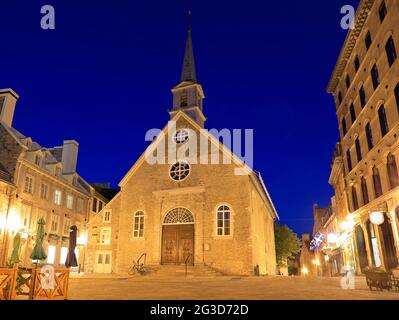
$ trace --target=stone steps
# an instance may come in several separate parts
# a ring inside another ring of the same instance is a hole
[[[148,267],[152,274],[159,276],[180,276],[184,277],[186,274],[186,270],[184,265],[149,265]],[[198,265],[194,266],[187,266],[187,276],[194,277],[214,277],[223,276],[223,274],[207,266],[203,265]]]

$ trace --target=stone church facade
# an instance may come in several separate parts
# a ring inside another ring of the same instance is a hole
[[[96,273],[127,273],[135,260],[145,253],[147,254],[146,263],[150,265],[183,265],[206,266],[227,274],[251,275],[258,272],[263,275],[275,275],[276,265],[274,234],[274,221],[278,216],[260,174],[247,167],[215,138],[200,131],[203,127],[206,119],[203,113],[203,103],[204,95],[201,85],[197,83],[191,37],[191,29],[189,29],[180,84],[172,89],[173,97],[173,109],[168,112],[177,129],[173,132],[166,127],[160,135],[151,143],[148,150],[154,150],[161,142],[166,144],[167,151],[169,144],[175,144],[176,149],[183,148],[193,138],[199,146],[200,137],[204,138],[211,150],[206,156],[210,159],[212,155],[218,154],[220,159],[224,156],[233,160],[230,164],[201,164],[177,157],[175,164],[168,158],[165,164],[150,164],[146,159],[146,151],[139,159],[121,181],[119,185],[121,190],[90,222],[85,271]],[[249,173],[245,175],[236,175],[236,167],[246,168]],[[198,145],[197,161],[200,156]]]

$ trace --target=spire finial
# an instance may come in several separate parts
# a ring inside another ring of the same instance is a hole
[[[192,42],[191,27],[191,10],[189,10],[188,13],[188,31],[185,51],[183,63],[183,65],[181,77],[181,81],[191,81],[196,82],[196,75],[194,57]]]
[[[191,20],[192,14],[190,9],[188,12],[188,31],[191,32]]]

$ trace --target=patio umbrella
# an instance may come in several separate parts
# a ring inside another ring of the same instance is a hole
[[[45,227],[44,229],[45,224],[46,224],[44,219],[40,218],[38,222],[38,226],[37,233],[36,242],[31,255],[30,254],[30,258],[33,260],[44,260],[47,258],[47,254],[45,252],[43,247],[43,243],[45,235]]]
[[[9,262],[10,265],[12,266],[16,263],[20,262],[19,255],[20,254],[21,240],[20,234],[18,231],[15,236],[13,240],[13,249]]]
[[[75,225],[70,228],[69,246],[67,258],[65,264],[65,265],[68,269],[70,267],[74,267],[78,266],[77,260],[76,258],[75,251],[77,240],[77,228]]]

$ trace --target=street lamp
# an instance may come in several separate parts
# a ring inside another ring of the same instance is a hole
[[[306,276],[309,272],[308,268],[305,266],[301,269],[301,270],[304,275]]]
[[[370,213],[370,220],[373,224],[378,225],[380,225],[384,223],[384,216],[382,212],[376,211]]]

